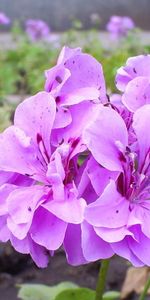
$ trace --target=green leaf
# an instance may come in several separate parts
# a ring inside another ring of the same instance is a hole
[[[39,284],[25,284],[21,285],[21,289],[19,290],[18,297],[19,298],[23,300],[55,300],[56,296],[63,291],[67,289],[74,289],[78,286],[76,284],[69,282],[63,282],[59,284],[51,287],[45,285]]]
[[[120,292],[116,291],[107,291],[109,292],[105,292],[103,295],[103,300],[115,300],[120,298]]]
[[[56,300],[94,300],[95,298],[95,291],[92,290],[87,288],[78,288],[76,289],[71,289],[65,290],[57,295],[55,299]]]
[[[11,125],[10,117],[11,115],[11,106],[7,105],[2,105],[4,106],[0,106],[0,132],[1,132],[6,128]]]

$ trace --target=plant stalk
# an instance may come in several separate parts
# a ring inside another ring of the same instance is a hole
[[[139,300],[145,300],[145,298],[147,294],[148,290],[150,287],[150,277],[149,277],[144,287],[144,289],[139,298]]]
[[[96,289],[96,293],[95,300],[101,300],[103,299],[104,289],[105,291],[106,278],[109,265],[109,261],[111,260],[108,259],[104,259],[106,260],[102,260],[101,263],[100,271],[99,271],[97,284]]]

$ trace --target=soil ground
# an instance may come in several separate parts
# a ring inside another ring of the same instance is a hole
[[[43,283],[49,285],[53,285],[58,283],[62,281],[71,281],[76,283],[84,287],[89,287],[94,289],[96,285],[96,282],[99,269],[99,262],[93,263],[83,266],[76,267],[72,267],[67,264],[66,259],[64,253],[60,250],[50,261],[48,268],[44,269],[38,269],[33,263],[29,256],[21,255],[17,253],[12,250],[9,245],[6,246],[0,245],[0,300],[17,300],[17,284],[26,283]],[[110,264],[107,281],[106,290],[120,290],[126,274],[126,271],[129,265],[128,262],[118,257],[113,257]],[[133,300],[137,298],[134,294],[128,299]]]

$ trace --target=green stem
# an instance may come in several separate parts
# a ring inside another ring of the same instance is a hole
[[[100,269],[99,273],[98,278],[96,289],[96,295],[95,300],[102,300],[103,298],[103,294],[105,289],[106,277],[109,265],[109,259],[104,259],[106,260],[102,260]]]
[[[147,294],[147,292],[150,287],[150,277],[149,277],[144,287],[144,289],[139,298],[139,300],[145,300],[145,298]]]

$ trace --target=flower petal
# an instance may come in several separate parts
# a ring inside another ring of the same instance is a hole
[[[131,57],[127,60],[126,65],[118,69],[116,79],[116,84],[117,88],[121,91],[125,91],[127,85],[130,81],[136,77],[142,76],[146,77],[150,77],[150,55],[137,55],[139,56]]]
[[[123,153],[128,143],[128,135],[126,126],[123,120],[117,112],[110,108],[101,106],[99,109],[95,118],[89,125],[85,130],[83,134],[83,140],[84,142],[92,153],[97,162],[109,170],[114,171],[121,171],[122,167]]]
[[[111,243],[118,242],[124,239],[126,235],[127,236],[133,236],[133,233],[128,230],[124,225],[123,227],[115,228],[96,227],[94,227],[94,229],[97,235],[105,241]]]
[[[69,198],[66,198],[64,201],[62,198],[62,201],[51,201],[43,204],[42,206],[48,210],[53,214],[65,222],[76,224],[80,224],[83,220],[83,216],[86,204],[85,200],[81,198],[79,199],[78,199],[74,196],[69,196]]]
[[[144,170],[140,170],[143,174],[145,170],[143,168],[147,168],[146,162],[145,160],[147,155],[148,157],[148,165],[149,163],[149,159],[150,141],[150,135],[148,134],[146,134],[148,129],[149,127],[150,129],[150,105],[148,104],[140,108],[134,113],[133,120],[133,127],[137,137],[139,148],[139,170],[140,168],[140,167]]]
[[[142,261],[134,254],[128,242],[128,238],[123,239],[125,240],[119,242],[113,243],[111,245],[112,248],[115,253],[116,254],[122,257],[123,257],[128,260],[136,267],[140,267],[144,265]]]
[[[58,58],[57,63],[58,65],[62,63],[64,63],[70,58],[76,55],[81,54],[81,49],[80,47],[76,48],[70,48],[66,46],[64,46],[61,51]]]
[[[45,247],[46,249],[51,250],[55,250],[59,248],[62,245],[64,238],[67,226],[67,223],[64,222],[53,215],[47,210],[42,207],[39,207],[34,215],[33,222],[30,231],[31,236],[34,241],[38,244]]]
[[[11,242],[15,250],[21,253],[26,254],[30,254],[33,260],[36,264],[38,267],[43,268],[47,267],[48,263],[48,255],[43,247],[35,243],[30,237],[31,236],[26,237],[24,240],[20,240],[16,238],[13,236],[11,236]]]
[[[122,101],[125,106],[127,107],[129,111],[133,112],[135,111],[142,106],[150,103],[150,79],[145,77],[138,77],[129,82],[124,93],[122,97]]]
[[[53,127],[54,129],[63,128],[67,126],[71,123],[72,119],[71,115],[70,110],[65,107],[58,106],[56,110],[56,116]]]
[[[48,93],[46,92],[40,92],[36,94],[36,95],[29,98],[24,101],[20,104],[19,105],[16,110],[14,120],[14,124],[24,131],[28,136],[32,138],[35,143],[37,143],[37,134],[39,134],[44,142],[44,144],[49,154],[50,152],[50,137],[55,117],[56,111],[56,106],[54,98]]]
[[[134,254],[138,257],[138,259],[142,261],[144,265],[146,265],[150,266],[150,257],[149,253],[150,245],[150,239],[145,236],[141,231],[142,230],[138,230],[138,237],[139,241],[138,242],[133,239],[130,238],[129,241],[129,246]]]
[[[100,166],[93,157],[88,161],[86,169],[91,182],[94,189],[97,194],[98,195],[100,196],[110,181],[110,179],[116,180],[115,179],[117,178],[118,174],[118,172],[116,172],[110,171]]]
[[[7,202],[9,214],[13,220],[15,224],[23,224],[32,222],[32,219],[35,211],[40,204],[45,200],[44,197],[44,191],[42,186],[37,186],[36,184],[36,186],[21,188],[16,190],[11,193],[7,199]]]
[[[81,240],[81,226],[79,225],[69,224],[66,233],[64,243],[64,247],[66,254],[68,263],[74,266],[76,266],[87,263],[86,259],[84,258],[82,249]]]
[[[0,216],[4,215],[8,213],[7,199],[9,195],[9,194],[18,188],[17,186],[12,184],[6,184],[8,183],[4,184],[1,186],[0,187]]]
[[[116,228],[121,227],[127,224],[129,213],[130,213],[129,208],[129,201],[128,201],[119,194],[116,189],[115,183],[111,180],[107,187],[105,189],[103,193],[100,198],[86,207],[85,212],[85,218],[87,222],[96,227]]]
[[[28,175],[32,175],[36,169],[37,165],[38,167],[38,162],[36,158],[36,150],[32,144],[31,139],[31,138],[26,135],[22,130],[14,126],[11,126],[3,132],[0,136],[0,168],[4,171],[14,172],[19,173],[23,175],[28,174]]]
[[[111,257],[113,254],[113,252],[109,244],[110,243],[107,243],[98,236],[95,232],[92,226],[85,221],[84,221],[82,225],[82,244],[83,252],[84,256],[87,261],[95,261],[99,259],[103,259]]]
[[[81,90],[81,94],[83,88],[92,88],[90,94],[90,99],[89,99],[88,94],[85,89],[85,97],[83,96],[82,100],[91,100],[96,99],[100,97],[101,101],[106,101],[106,91],[105,84],[102,67],[100,63],[94,58],[88,54],[80,53],[79,53],[67,59],[65,63],[65,67],[70,70],[71,74],[71,75],[67,81],[66,81],[61,90],[61,95],[63,96],[65,95],[63,103],[65,104],[70,102],[67,101],[70,99],[71,101],[71,94],[72,96],[72,100],[75,100],[71,104],[79,103],[79,99],[75,97],[74,96],[74,92],[77,97],[78,92],[80,95],[80,88]],[[76,103],[75,99],[78,99]],[[98,95],[97,93],[98,90]],[[69,94],[69,98],[68,97]]]

